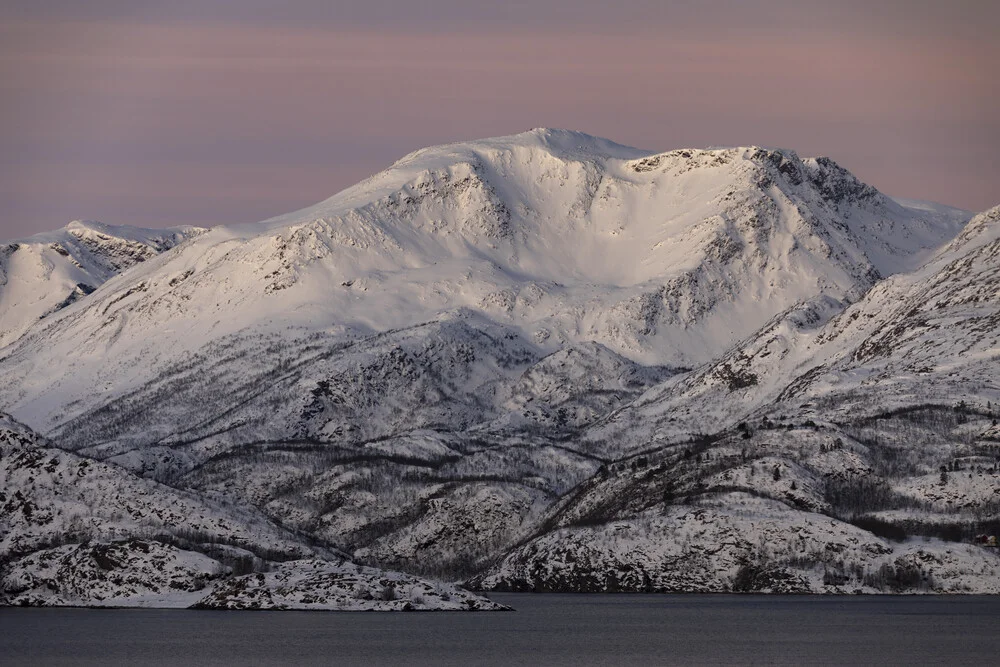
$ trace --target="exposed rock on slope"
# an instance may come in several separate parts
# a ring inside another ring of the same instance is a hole
[[[379,610],[496,610],[504,607],[451,585],[430,582],[399,573],[355,565],[333,550],[318,546],[271,523],[253,509],[242,509],[135,477],[120,468],[50,448],[45,441],[7,415],[0,415],[0,568],[0,604],[31,606],[111,606],[237,608]]]
[[[501,611],[509,608],[452,585],[432,583],[399,573],[389,573],[348,563],[337,564],[315,560],[283,563],[270,572],[247,575],[226,581],[197,603],[197,608],[218,609],[302,609],[306,610],[385,611]]]
[[[920,407],[927,404],[951,407],[960,404],[979,411],[1000,401],[1000,389],[986,379],[1000,376],[1000,206],[975,216],[962,233],[916,271],[891,277],[876,286],[859,302],[841,311],[828,299],[793,308],[709,364],[658,387],[593,431],[595,438],[615,438],[633,422],[642,426],[629,432],[634,442],[646,443],[686,437],[692,434],[721,430],[754,415],[794,414],[839,421]]]
[[[38,234],[29,238],[0,245],[0,348],[14,342],[35,323],[78,301],[118,274],[206,230],[193,227],[181,227],[159,230],[110,225],[89,221],[74,221],[61,230]]]
[[[5,415],[0,415],[0,562],[49,545],[98,539],[120,539],[138,536],[163,538],[182,542],[231,544],[264,556],[301,557],[312,554],[312,550],[254,510],[143,480],[114,465],[78,456],[54,447]]]
[[[204,554],[183,550],[154,541],[132,540],[127,542],[70,544],[34,552],[5,566],[0,586],[0,596],[6,596],[8,604],[19,606],[99,606],[122,607],[188,607],[206,595],[206,588],[223,575],[223,565]]]

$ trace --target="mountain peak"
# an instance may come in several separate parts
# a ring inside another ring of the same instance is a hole
[[[576,155],[588,155],[624,159],[632,159],[638,155],[647,155],[653,152],[617,143],[608,139],[573,130],[552,128],[535,128],[526,132],[505,137],[498,137],[493,141],[502,142],[506,139],[515,144],[544,146],[555,154]]]
[[[128,226],[111,225],[91,220],[74,220],[61,229],[37,234],[0,247],[0,347],[14,341],[37,321],[42,320],[87,296],[109,279],[206,230],[189,226],[164,229],[146,229]]]
[[[97,229],[103,230],[108,226],[99,221],[86,219],[77,219],[71,221],[66,225],[65,229],[69,230],[80,229],[92,230]]]
[[[628,146],[603,138],[572,130],[548,128],[536,128],[516,134],[443,144],[423,148],[406,155],[395,163],[390,169],[407,166],[417,162],[434,162],[436,158],[459,159],[510,151],[540,149],[554,156],[566,159],[633,159],[651,154],[653,152]]]
[[[119,359],[148,359],[152,340],[162,361],[228,335],[258,335],[283,325],[306,329],[340,327],[357,335],[407,328],[464,308],[510,327],[548,353],[567,345],[595,341],[634,361],[685,367],[705,362],[793,305],[823,294],[845,302],[857,299],[880,277],[906,269],[958,232],[960,220],[939,220],[879,196],[874,204],[846,194],[868,192],[867,187],[829,159],[801,160],[794,151],[759,147],[684,149],[655,154],[569,130],[537,128],[524,133],[427,148],[403,158],[389,168],[317,205],[256,225],[218,228],[153,261],[145,261],[163,249],[66,234],[61,248],[39,247],[30,267],[18,251],[8,267],[54,298],[32,318],[23,317],[23,304],[36,301],[6,288],[3,303],[18,304],[2,324],[12,342],[42,317],[40,336],[26,339],[23,349],[42,342],[51,353],[79,359],[79,378],[103,372],[103,332],[115,321],[114,346]],[[67,264],[58,284],[43,287],[48,256]],[[134,267],[112,284],[100,285],[128,265]],[[72,302],[85,300],[57,317],[48,316]],[[77,335],[102,349],[80,348]],[[78,222],[77,232],[95,224]]]
[[[999,375],[1000,206],[977,216],[950,246],[964,219],[944,207],[890,200],[827,158],[802,159],[793,151],[755,146],[646,152],[577,132],[539,128],[521,134],[423,149],[323,203],[264,225],[219,228],[186,241],[178,230],[145,230],[80,221],[0,250],[0,505],[0,601],[72,603],[63,592],[89,590],[112,575],[149,588],[126,599],[152,601],[156,591],[216,588],[199,606],[390,604],[425,604],[435,588],[352,565],[350,557],[462,577],[494,564],[492,573],[470,584],[525,590],[749,590],[837,592],[951,582],[940,590],[1000,592],[1000,562],[979,546],[909,540],[895,545],[868,533],[924,535],[978,531],[996,507]],[[181,554],[198,567],[167,582],[159,566]],[[114,584],[87,599],[117,605],[126,588]],[[451,607],[476,605],[448,588]],[[329,592],[333,579],[344,582],[344,595]]]

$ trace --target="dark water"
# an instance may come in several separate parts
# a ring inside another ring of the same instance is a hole
[[[495,595],[496,599],[519,609],[514,613],[405,613],[229,612],[163,610],[0,609],[0,664],[5,666],[43,664],[104,665],[306,665],[592,665],[685,664],[958,664],[995,665],[1000,661],[1000,597],[854,597]]]

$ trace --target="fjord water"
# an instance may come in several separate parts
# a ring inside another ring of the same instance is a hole
[[[490,597],[518,609],[513,613],[403,613],[229,612],[176,610],[0,609],[0,656],[6,665],[234,665],[563,665],[668,664],[993,664],[1000,652],[1000,598],[983,596],[927,597],[883,597],[499,594]]]

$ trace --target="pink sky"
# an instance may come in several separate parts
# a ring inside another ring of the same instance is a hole
[[[452,0],[336,2],[265,3],[261,2],[67,2],[9,4],[0,11],[0,240],[62,226],[74,217],[148,226],[248,222],[311,204],[375,172],[415,148],[442,142],[513,133],[537,126],[565,127],[658,151],[687,146],[755,144],[793,148],[801,155],[828,155],[887,194],[932,200],[976,210],[1000,203],[1000,83],[1000,45],[993,32],[1000,23],[1000,2],[818,2],[709,0],[702,2],[543,0],[477,6]]]

